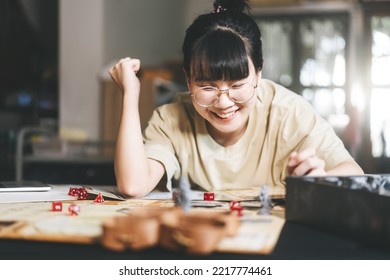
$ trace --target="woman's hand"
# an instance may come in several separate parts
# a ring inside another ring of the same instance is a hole
[[[287,175],[302,176],[307,175],[318,176],[327,175],[325,169],[325,161],[317,157],[314,148],[309,148],[299,152],[293,152],[289,157],[287,163]]]
[[[109,73],[114,82],[116,83],[124,94],[128,92],[134,92],[139,93],[140,89],[140,82],[136,75],[140,68],[140,60],[127,57],[127,58],[120,59],[118,63],[113,66],[109,71]]]

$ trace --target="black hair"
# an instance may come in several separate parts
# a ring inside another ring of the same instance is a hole
[[[261,71],[263,64],[263,60],[261,34],[258,25],[248,14],[244,13],[245,8],[249,12],[250,8],[245,0],[218,0],[214,2],[214,11],[211,13],[200,15],[195,20],[187,29],[182,48],[183,54],[183,67],[189,79],[197,81],[230,80],[237,80],[245,78],[249,75],[249,64],[248,57],[251,59],[255,67],[256,71]]]

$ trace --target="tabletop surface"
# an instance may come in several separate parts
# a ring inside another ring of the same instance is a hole
[[[117,252],[106,249],[98,243],[83,243],[77,242],[73,243],[68,240],[44,239],[32,240],[27,237],[20,236],[16,238],[0,238],[0,259],[5,260],[34,259],[81,260],[118,259],[137,259],[141,260],[156,259],[257,259],[335,260],[350,259],[354,260],[365,259],[390,259],[390,249],[370,244],[365,244],[350,237],[322,230],[297,223],[287,221],[281,226],[280,234],[275,247],[271,253],[264,254],[260,253],[240,253],[216,252],[206,255],[197,255],[168,250],[158,246],[149,249],[139,250],[133,250],[127,249],[121,252]],[[15,204],[1,205],[0,222],[18,220],[20,215],[29,221],[38,221],[42,219],[51,222],[58,221],[52,217],[61,217],[61,221],[72,221],[72,217],[67,217],[66,213],[61,214],[50,212],[51,203],[30,203],[24,204]],[[103,215],[110,215],[114,211],[121,214],[127,212],[131,207],[143,205],[143,207],[158,204],[163,207],[171,206],[172,202],[149,200],[125,202],[127,201],[118,202],[106,201],[109,211],[90,200],[80,204],[84,211],[76,222],[90,221],[96,228],[96,223]],[[283,218],[283,211],[272,213]],[[35,215],[33,211],[40,211],[40,215]]]

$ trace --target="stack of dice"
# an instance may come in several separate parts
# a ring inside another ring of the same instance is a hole
[[[70,188],[68,194],[69,195],[73,196],[77,196],[77,199],[80,200],[86,200],[88,196],[88,194],[87,190],[83,187],[79,188]]]

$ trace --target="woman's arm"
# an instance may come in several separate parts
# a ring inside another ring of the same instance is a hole
[[[317,156],[313,148],[309,148],[299,152],[293,152],[288,159],[287,164],[287,174],[290,175],[300,176],[307,175],[318,176],[333,175],[337,176],[350,175],[360,175],[364,174],[364,173],[360,166],[356,162],[352,161],[345,161],[341,163],[337,166],[329,170],[325,170],[325,162]]]
[[[355,162],[350,161],[346,161],[344,162],[343,162],[334,168],[327,171],[327,175],[333,175],[337,176],[348,175],[363,175],[364,173],[361,167]]]
[[[165,170],[163,165],[159,162],[146,157],[144,150],[141,126],[140,122],[139,109],[140,82],[136,75],[140,68],[140,61],[137,59],[124,58],[111,68],[109,72],[112,78],[122,91],[123,97],[123,103],[119,129],[116,142],[115,161],[115,171],[118,189],[122,193],[131,196],[139,197],[148,194],[158,183],[164,174]]]

